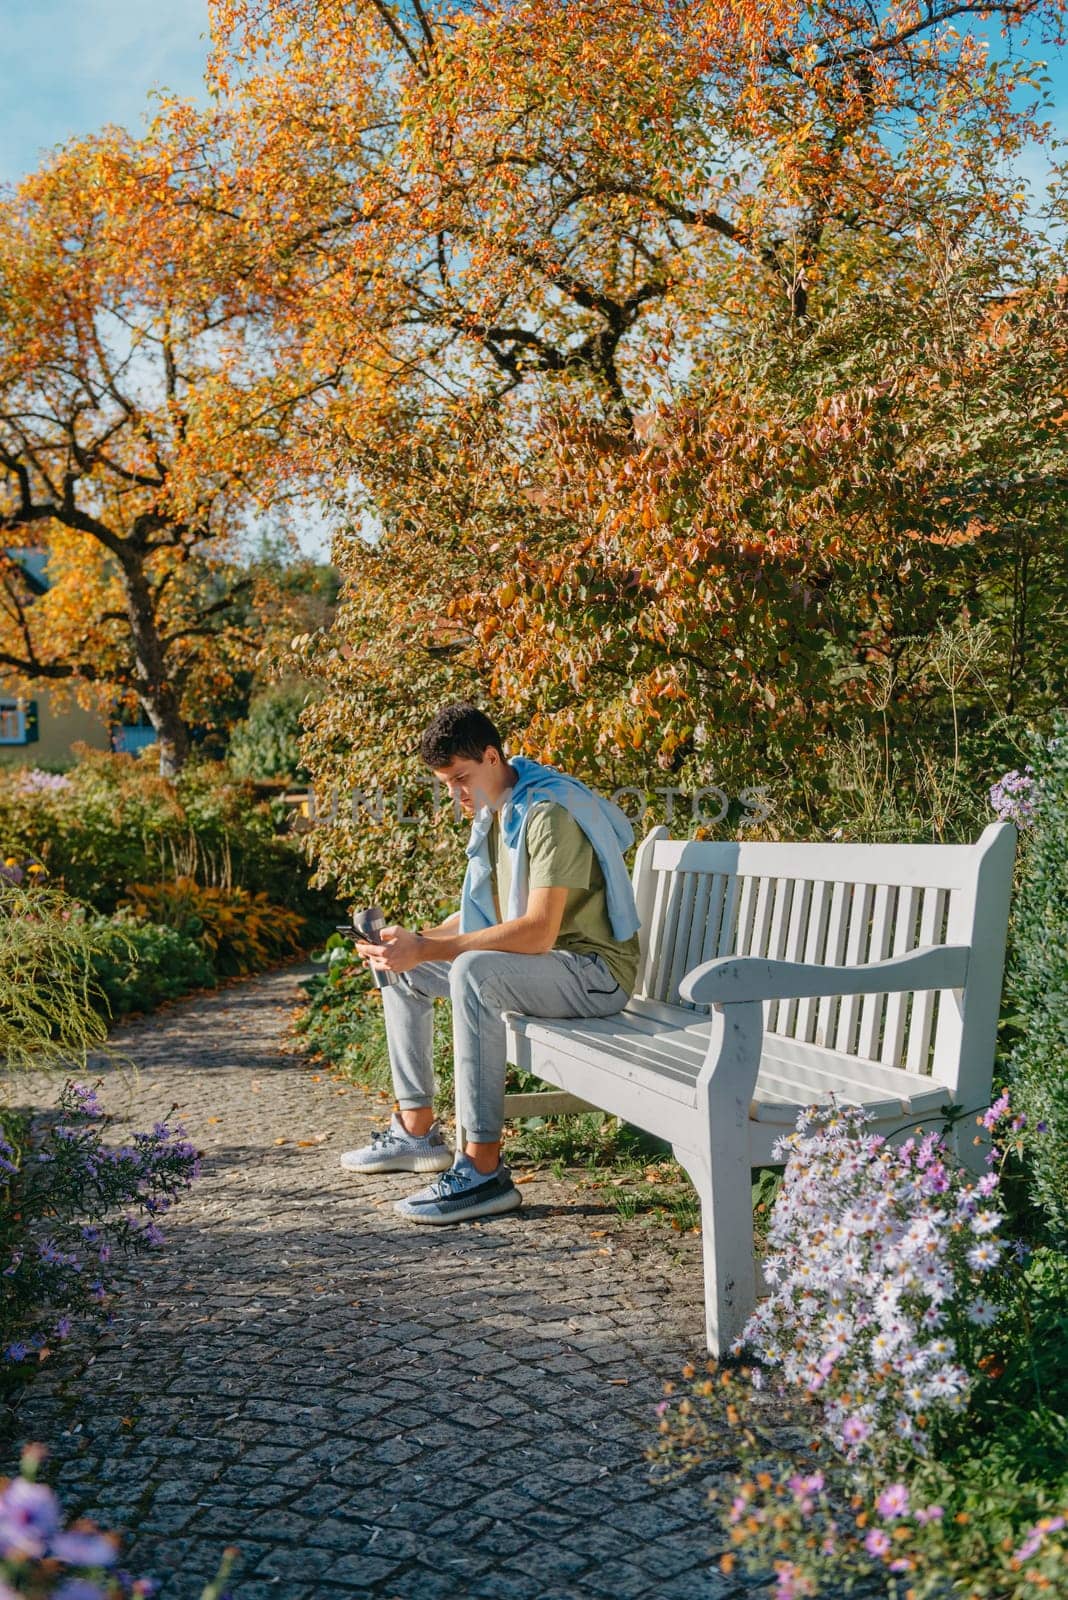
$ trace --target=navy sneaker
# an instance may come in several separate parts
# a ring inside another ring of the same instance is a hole
[[[393,1112],[389,1129],[371,1134],[371,1144],[340,1155],[340,1165],[347,1170],[364,1174],[374,1174],[398,1172],[440,1172],[450,1168],[453,1158],[453,1150],[446,1142],[439,1122],[435,1121],[425,1136],[417,1136],[407,1133],[399,1116]]]
[[[418,1223],[442,1225],[510,1212],[520,1206],[522,1197],[502,1162],[492,1174],[481,1174],[466,1154],[460,1154],[437,1182],[395,1204],[394,1209],[408,1220]]]

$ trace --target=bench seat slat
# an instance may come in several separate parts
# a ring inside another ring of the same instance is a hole
[[[703,1063],[712,1022],[669,1027],[650,1018],[632,1019],[627,1011],[605,1018],[543,1019],[506,1011],[503,1016],[511,1030],[540,1048],[549,1047],[571,1056],[593,1052],[604,1066],[633,1070],[689,1088],[695,1085]],[[777,1035],[766,1035],[754,1097],[757,1104],[766,1100],[799,1108],[836,1092],[864,1105],[901,1109],[904,1115],[918,1098],[943,1102],[948,1092],[929,1078]]]
[[[892,1097],[896,1096],[900,1086],[912,1084],[915,1089],[933,1087],[931,1078],[881,1061],[857,1057],[814,1042],[797,1040],[768,1031],[765,1035],[763,1056],[802,1063],[858,1077],[859,1081],[872,1084]],[[621,1016],[633,1025],[655,1029],[665,1023],[670,1024],[673,1030],[680,1027],[704,1048],[710,1033],[711,1019],[706,1017],[689,1019],[681,1009],[643,1000],[632,999]]]
[[[630,1030],[610,1029],[613,1018],[561,1019],[557,1024],[550,1020],[524,1017],[514,1013],[504,1013],[508,1025],[533,1045],[553,1048],[564,1054],[594,1056],[605,1065],[624,1071],[631,1069],[678,1085],[684,1096],[693,1100],[697,1078],[704,1061],[705,1049],[691,1043],[684,1044],[675,1036],[662,1033],[656,1036]]]
[[[829,1073],[820,1073],[799,1067],[796,1063],[783,1063],[764,1057],[760,1065],[751,1114],[759,1116],[759,1108],[765,1104],[791,1107],[791,1121],[795,1121],[797,1112],[813,1102],[825,1102],[835,1095],[843,1101],[864,1106],[877,1115],[897,1114],[906,1116],[912,1115],[917,1106],[941,1105],[948,1099],[947,1091],[925,1079],[919,1087],[913,1082],[903,1081],[899,1093],[886,1094],[871,1084],[856,1079],[848,1080]]]

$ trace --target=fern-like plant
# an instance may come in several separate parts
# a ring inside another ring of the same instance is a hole
[[[102,945],[101,934],[85,922],[81,910],[56,888],[29,880],[19,885],[0,878],[0,1065],[9,1070],[84,1063],[89,1052],[98,1049],[106,1040],[107,1024],[92,963]]]

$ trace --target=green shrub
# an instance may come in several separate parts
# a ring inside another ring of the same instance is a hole
[[[100,939],[92,960],[93,975],[109,1014],[115,1017],[132,1012],[148,1012],[159,1004],[200,988],[215,986],[216,978],[211,962],[197,941],[173,928],[158,923],[140,922],[120,912],[112,918],[95,918],[92,924]]]
[[[1026,1151],[1034,1198],[1043,1211],[1051,1237],[1068,1245],[1068,713],[1058,712],[1049,740],[1032,734],[1034,782],[1030,825],[1021,830],[1021,873],[1014,911],[1012,944],[1005,991],[1016,1034],[1005,1066],[1015,1105],[1027,1116]]]
[[[294,838],[280,832],[287,815],[281,802],[259,801],[250,782],[237,778],[221,764],[192,761],[174,781],[161,778],[151,765],[131,756],[82,749],[77,764],[64,775],[41,774],[33,770],[0,771],[0,841],[5,856],[32,857],[45,864],[52,879],[82,903],[106,915],[114,910],[131,882],[154,884],[189,875],[205,887],[248,890],[309,917],[311,938],[322,938],[337,919],[332,897],[309,887],[309,869]]]
[[[231,735],[227,757],[230,769],[237,777],[255,779],[285,778],[308,782],[308,775],[300,761],[301,713],[308,692],[303,685],[273,685],[254,699],[246,719],[236,725]]]

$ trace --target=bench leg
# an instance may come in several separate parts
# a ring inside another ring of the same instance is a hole
[[[751,1184],[747,1141],[743,1146],[744,1164],[730,1161],[711,1162],[692,1152],[675,1149],[674,1154],[693,1182],[701,1203],[706,1342],[708,1352],[718,1357],[727,1353],[755,1308],[756,1293]]]
[[[715,1356],[725,1355],[740,1335],[755,1306],[756,1271],[754,1254],[749,1113],[759,1067],[763,1033],[763,1008],[759,1001],[715,1007],[706,1063],[698,1081],[697,1128],[701,1129],[700,1149],[676,1148],[676,1156],[692,1178],[701,1202],[707,1348]]]

